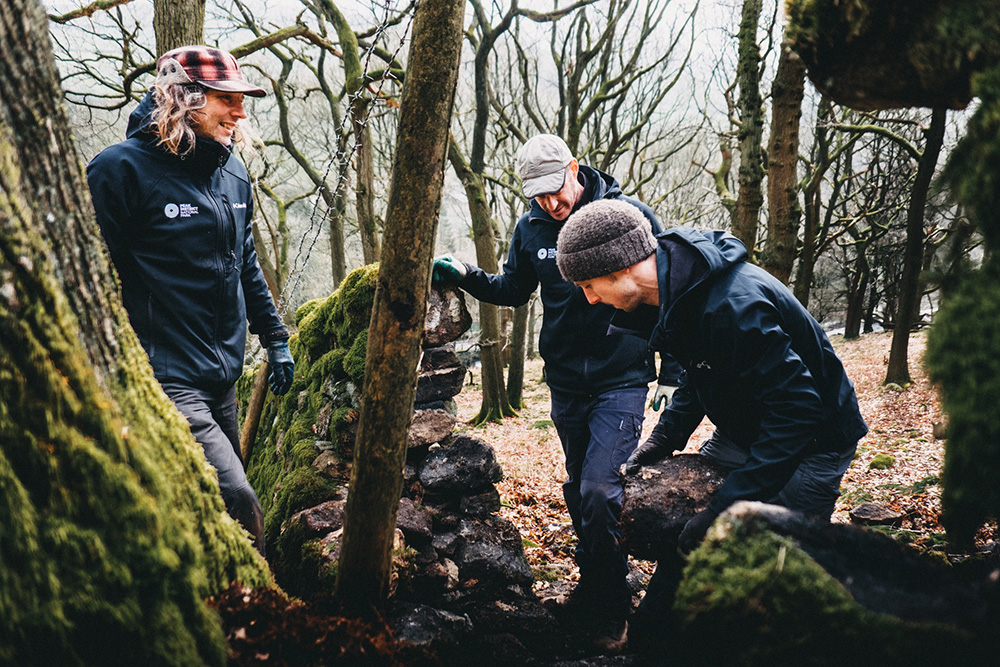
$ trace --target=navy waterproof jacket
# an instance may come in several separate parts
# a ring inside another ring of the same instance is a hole
[[[681,448],[706,414],[721,432],[750,453],[746,465],[730,473],[708,507],[719,513],[737,500],[771,500],[785,486],[804,456],[822,452],[846,452],[868,431],[859,409],[853,386],[822,328],[786,287],[767,272],[747,262],[747,251],[740,241],[726,232],[704,232],[678,228],[659,234],[656,255],[660,309],[617,314],[614,326],[638,331],[652,324],[649,347],[673,355],[685,372],[668,408],[661,415],[660,423],[676,446]]]
[[[160,149],[148,127],[153,104],[149,94],[131,114],[125,140],[102,151],[87,167],[87,176],[99,224],[120,277],[124,307],[159,380],[170,380],[213,391],[233,384],[242,372],[248,317],[252,333],[288,338],[257,261],[251,230],[253,204],[251,184],[245,167],[224,145],[199,138],[193,152],[182,158]]]
[[[645,386],[655,377],[653,355],[643,341],[633,336],[607,336],[608,328],[615,309],[607,304],[590,305],[582,290],[573,283],[564,280],[556,264],[556,241],[563,222],[553,219],[533,199],[529,211],[519,219],[512,237],[508,256],[501,274],[488,274],[476,267],[467,264],[468,274],[458,285],[476,299],[498,305],[516,307],[525,304],[540,283],[543,308],[543,321],[539,337],[539,351],[545,363],[546,382],[555,390],[574,394],[595,395],[612,389]],[[604,199],[618,199],[636,206],[649,221],[654,235],[661,231],[660,223],[648,206],[625,196],[614,177],[582,164],[578,175],[585,189],[574,211],[593,201]]]

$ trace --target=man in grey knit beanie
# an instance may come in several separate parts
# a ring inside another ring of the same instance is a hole
[[[636,208],[622,202],[611,200],[600,200],[584,206],[572,215],[559,233],[557,244],[557,264],[563,277],[568,281],[577,283],[618,272],[642,261],[655,253],[656,241],[648,224]]]
[[[606,304],[617,308],[608,330],[647,338],[649,348],[673,357],[683,369],[680,384],[647,440],[636,448],[624,466],[627,475],[681,450],[706,415],[726,437],[698,451],[731,470],[706,507],[689,519],[676,541],[684,555],[696,548],[717,516],[737,501],[759,501],[780,505],[824,521],[830,518],[838,498],[840,480],[853,459],[858,441],[867,431],[852,384],[823,329],[783,283],[749,261],[746,247],[728,232],[674,228],[652,237],[632,212],[612,201],[599,201],[578,209],[561,228],[557,243],[557,264],[563,276],[581,287],[590,304]],[[660,561],[639,607],[630,620],[630,639],[662,637],[682,564]]]

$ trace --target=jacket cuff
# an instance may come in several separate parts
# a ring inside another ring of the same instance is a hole
[[[259,335],[259,339],[262,346],[266,348],[273,342],[286,341],[289,339],[290,335],[286,327],[281,328],[265,333]]]

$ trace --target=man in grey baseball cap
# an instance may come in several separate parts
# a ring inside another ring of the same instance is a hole
[[[492,275],[450,256],[435,259],[434,281],[455,283],[480,301],[514,307],[525,304],[540,285],[544,312],[539,345],[550,390],[552,415],[565,454],[567,477],[562,490],[578,539],[576,556],[581,578],[573,594],[550,605],[561,619],[592,639],[599,650],[610,651],[623,647],[631,596],[626,580],[629,565],[619,545],[622,490],[618,470],[635,448],[641,431],[649,382],[656,377],[653,357],[642,340],[631,336],[613,337],[606,336],[613,308],[603,305],[591,306],[581,290],[563,278],[556,264],[556,240],[562,225],[574,210],[595,201],[615,201],[635,212],[650,236],[662,228],[649,206],[625,196],[614,177],[578,163],[564,140],[552,134],[540,134],[527,141],[517,154],[516,167],[531,208],[517,223],[502,273]]]
[[[553,194],[561,190],[566,179],[567,169],[575,160],[566,143],[555,135],[543,134],[534,137],[523,145],[517,155],[517,171],[522,181],[522,192],[527,199]]]

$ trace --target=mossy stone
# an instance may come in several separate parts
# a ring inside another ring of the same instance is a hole
[[[976,650],[968,633],[941,624],[909,622],[887,615],[873,612],[857,604],[845,588],[790,539],[773,533],[762,521],[736,519],[723,515],[710,529],[705,541],[689,558],[675,601],[675,611],[680,623],[676,643],[678,664],[705,665],[827,665],[853,661],[863,655],[866,664],[894,665],[933,664],[967,664]]]
[[[888,454],[878,454],[873,458],[869,464],[869,469],[878,470],[883,470],[891,468],[895,463],[895,458]]]

